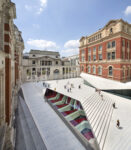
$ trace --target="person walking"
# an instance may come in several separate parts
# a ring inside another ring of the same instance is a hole
[[[118,118],[116,125],[119,129],[120,126],[120,122]]]
[[[101,90],[99,88],[98,92],[100,96],[101,93]]]
[[[103,101],[103,95],[101,93],[101,98]]]
[[[115,105],[115,101],[112,105],[114,109],[116,106]]]

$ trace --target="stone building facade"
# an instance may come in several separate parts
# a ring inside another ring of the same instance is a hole
[[[15,4],[13,3],[9,0],[1,0],[0,3],[0,135],[2,131],[5,136],[0,141],[4,140],[0,144],[1,147],[4,146],[4,149],[12,149],[14,144],[13,136],[14,130],[13,126],[12,126],[14,122],[15,104],[15,97],[18,90],[21,76],[21,71],[20,71],[22,63],[22,52],[24,48],[24,45],[23,40],[21,36],[21,32],[18,29],[14,24],[12,20],[16,18],[16,13]],[[5,145],[3,144],[6,143]]]
[[[71,61],[67,58],[60,58],[60,54],[58,52],[48,51],[32,50],[28,53],[24,54],[23,59],[23,71],[22,80],[23,82],[28,81],[48,80],[62,79],[65,78],[78,77],[80,72],[78,64],[77,66],[74,64],[71,65]]]
[[[79,53],[80,57],[80,65],[81,71],[94,75],[95,75],[106,78],[123,82],[130,81],[131,79],[131,24],[122,20],[123,19],[118,19],[120,20],[112,20],[107,23],[103,28],[93,34],[89,36],[83,37],[80,40],[80,49]]]

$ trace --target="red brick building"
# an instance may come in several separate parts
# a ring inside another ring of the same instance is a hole
[[[91,35],[86,37],[82,37],[80,40],[80,54],[79,52],[80,58],[80,66],[81,72],[83,72],[94,75],[100,76],[106,78],[123,82],[130,81],[131,79],[131,24],[130,24],[126,22],[121,19],[117,20],[112,20],[107,23],[104,28],[101,29],[95,33]]]

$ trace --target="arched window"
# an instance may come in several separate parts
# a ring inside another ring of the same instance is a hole
[[[98,75],[102,75],[102,67],[100,65],[98,68]]]
[[[91,73],[91,68],[92,67],[88,66],[88,73]]]
[[[55,71],[54,69],[54,74],[59,74],[59,70],[57,68]]]
[[[127,75],[129,79],[130,76],[130,67],[128,66],[127,71]]]
[[[97,67],[93,66],[93,74],[96,74],[96,68]]]
[[[108,71],[109,71],[108,73],[111,77],[113,74],[113,70],[112,66],[110,66]]]
[[[65,68],[63,68],[63,74],[65,74]]]
[[[82,66],[82,71],[84,71],[84,66]]]

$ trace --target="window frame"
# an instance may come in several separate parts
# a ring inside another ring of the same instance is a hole
[[[109,76],[113,76],[113,67],[111,66],[109,66],[108,70],[108,74]],[[111,71],[110,69],[111,67]]]
[[[98,66],[98,75],[102,75],[102,66]]]

